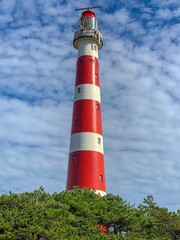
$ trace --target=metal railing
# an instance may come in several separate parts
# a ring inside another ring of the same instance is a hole
[[[77,31],[76,30],[74,37],[74,41],[72,42],[74,42],[79,38],[85,37],[89,37],[94,38],[98,40],[98,42],[102,44],[102,34],[99,30],[89,29],[81,29]]]

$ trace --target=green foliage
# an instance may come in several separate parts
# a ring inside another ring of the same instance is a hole
[[[0,240],[53,240],[80,239],[85,240],[89,239],[104,240],[102,239],[123,240],[180,240],[180,211],[174,212],[170,212],[165,208],[158,207],[152,196],[148,196],[143,203],[136,208],[128,203],[118,196],[108,194],[103,197],[96,194],[91,190],[75,188],[74,191],[66,191],[59,193],[50,194],[45,192],[42,187],[38,190],[36,190],[32,193],[14,194],[10,192],[9,195],[0,195]],[[109,230],[107,235],[99,231],[103,226],[107,226]]]

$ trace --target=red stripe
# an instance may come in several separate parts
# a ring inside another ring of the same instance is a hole
[[[93,100],[83,99],[84,100],[79,100],[75,102],[74,103],[73,112],[72,127],[71,134],[73,134],[79,132],[93,132],[102,135],[102,129],[101,110],[101,104],[97,101]]]
[[[74,186],[79,186],[80,188],[85,187],[92,189],[100,190],[105,192],[105,184],[104,163],[104,155],[98,152],[90,151],[75,151],[77,152],[70,153],[69,156],[68,176],[67,181],[67,189],[69,190],[73,189]]]
[[[79,57],[77,61],[76,81],[75,85],[84,84],[94,84],[98,86],[100,86],[99,69],[99,67],[98,58],[97,58],[93,56],[86,55]]]

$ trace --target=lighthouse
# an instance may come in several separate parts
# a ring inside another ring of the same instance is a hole
[[[76,10],[84,10],[78,22],[78,27],[74,35],[73,45],[78,51],[76,70],[76,76],[74,94],[72,121],[69,154],[67,180],[67,190],[72,190],[74,186],[78,186],[81,188],[85,187],[94,190],[102,196],[106,194],[104,160],[104,150],[103,145],[102,124],[101,102],[100,89],[100,76],[99,67],[98,52],[103,46],[102,34],[98,28],[98,20],[95,13],[91,9],[93,8],[85,8]]]

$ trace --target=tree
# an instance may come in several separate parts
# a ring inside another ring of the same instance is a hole
[[[165,208],[158,207],[152,196],[147,196],[143,203],[136,208],[128,203],[118,196],[108,194],[103,197],[88,189],[81,189],[76,187],[73,191],[64,191],[60,193],[55,193],[51,195],[45,192],[42,187],[38,190],[36,190],[32,193],[28,193],[16,194],[12,193],[0,196],[0,239],[15,240],[30,240],[34,239],[38,240],[81,239],[101,239],[144,240],[180,240],[180,216],[179,211],[175,212],[170,212]],[[101,233],[101,228],[106,225],[109,229],[108,234]]]

